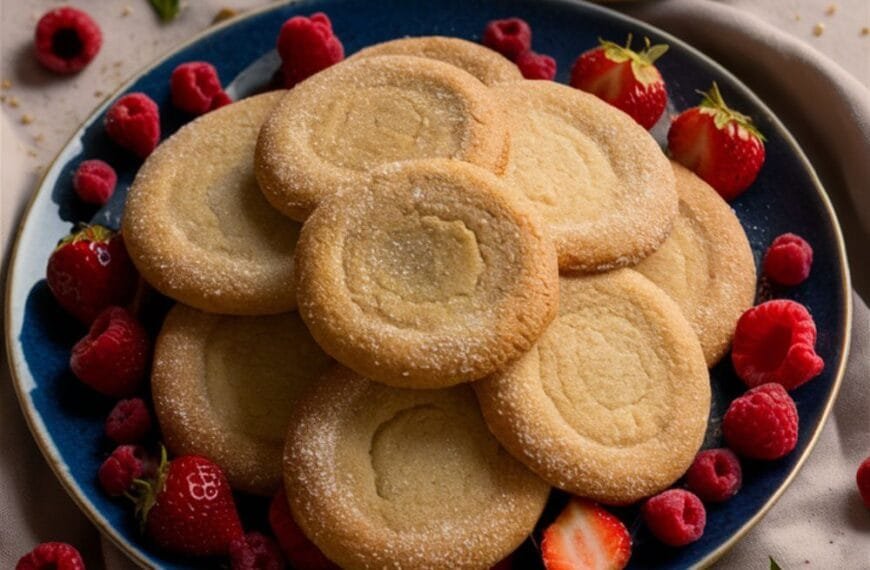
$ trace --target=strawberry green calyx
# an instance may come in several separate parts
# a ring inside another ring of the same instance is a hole
[[[750,117],[728,107],[723,98],[716,82],[714,81],[711,88],[708,92],[697,91],[703,98],[699,106],[702,111],[713,116],[715,127],[721,130],[731,122],[735,123],[756,137],[762,142],[766,140],[762,134],[752,122]]]
[[[161,492],[164,487],[169,465],[167,452],[165,446],[161,445],[161,456],[154,480],[136,479],[133,482],[137,490],[137,494],[130,497],[135,502],[135,514],[140,526],[140,531],[144,533],[147,519],[151,508],[155,505],[157,495]]]
[[[648,85],[656,81],[660,80],[660,76],[654,66],[655,61],[668,51],[669,46],[665,44],[652,45],[648,37],[644,37],[645,48],[639,52],[635,52],[631,47],[633,36],[628,34],[626,45],[622,46],[610,41],[599,38],[599,42],[603,49],[607,58],[612,61],[618,63],[630,61],[635,78],[643,84]]]
[[[62,239],[60,241],[55,249],[60,249],[66,245],[73,244],[83,241],[105,243],[109,241],[114,236],[114,232],[108,228],[98,225],[83,225],[80,228]]]

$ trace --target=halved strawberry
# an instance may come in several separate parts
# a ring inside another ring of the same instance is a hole
[[[575,497],[568,504],[559,516],[544,532],[541,544],[541,553],[546,570],[619,570],[626,566],[631,555],[631,538],[626,528],[619,519],[592,501]]]
[[[727,107],[715,81],[708,93],[698,92],[704,97],[700,105],[684,111],[673,120],[668,135],[668,147],[673,158],[694,172],[708,183],[726,200],[733,200],[749,187],[756,178],[765,158],[764,137],[752,123],[751,118]]]
[[[625,47],[612,42],[599,39],[601,45],[580,55],[575,62],[572,71],[570,84],[574,87],[593,94],[630,115],[644,128],[649,129],[658,121],[666,106],[667,94],[664,81],[653,63],[669,49],[665,44],[651,45],[649,39],[645,37],[645,49],[637,53],[630,48],[632,37],[630,33]]]

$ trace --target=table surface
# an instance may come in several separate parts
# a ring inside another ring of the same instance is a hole
[[[34,25],[43,12],[64,4],[56,0],[0,0],[0,171],[0,241],[3,247],[3,270],[22,209],[44,170],[84,119],[124,82],[151,61],[209,26],[217,12],[228,7],[239,11],[271,3],[261,0],[199,0],[187,2],[176,20],[168,24],[160,23],[146,0],[77,0],[73,4],[90,12],[103,29],[104,42],[100,54],[88,68],[73,77],[59,77],[40,69],[33,56],[32,37]],[[870,0],[776,0],[765,2],[750,0],[725,0],[721,2],[751,13],[802,40],[831,58],[866,85],[870,85]],[[0,435],[5,431],[27,439],[16,403],[3,402],[0,411]],[[53,481],[34,444],[28,439],[16,442],[30,469],[42,470],[48,485]],[[0,560],[14,561],[22,553],[4,552],[14,544],[14,539],[0,538]],[[24,521],[38,540],[47,540],[54,537],[39,536],[37,525]],[[65,498],[55,481],[56,489],[51,489],[51,496]],[[7,381],[5,369],[1,381]],[[0,499],[0,511],[6,507]]]

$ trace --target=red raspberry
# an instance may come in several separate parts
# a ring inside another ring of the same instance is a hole
[[[782,386],[776,383],[768,383],[751,389],[743,395],[731,402],[722,422],[723,435],[729,447],[736,452],[746,457],[757,459],[772,460],[783,457],[795,448],[798,436],[798,414],[794,402]]]
[[[774,282],[786,286],[796,286],[808,278],[811,269],[813,258],[813,249],[804,239],[797,235],[790,233],[786,233],[775,238],[765,254],[763,261],[763,270],[765,275]]]
[[[108,416],[105,425],[105,432],[108,438],[119,444],[140,443],[150,431],[152,427],[151,415],[144,401],[140,398],[131,398],[133,399],[122,400],[117,403]]]
[[[149,340],[146,332],[142,326],[130,312],[120,307],[109,307],[102,312],[93,323],[87,335],[73,347],[70,362],[73,373],[84,383],[96,391],[108,396],[119,397],[129,396],[140,388],[145,375],[149,352]]]
[[[131,93],[120,98],[111,107],[105,117],[104,124],[108,136],[116,143],[122,147],[131,151],[142,159],[146,157],[157,147],[160,137],[160,119],[158,106],[152,99],[143,93]]]
[[[856,482],[864,504],[870,510],[870,456],[868,456],[860,465],[856,473]]]
[[[102,43],[101,29],[87,13],[72,7],[60,7],[45,13],[38,22],[35,32],[35,48],[37,61],[46,68],[56,73],[67,74],[78,72],[89,64],[100,50]]]
[[[78,167],[73,177],[73,188],[80,199],[87,203],[101,206],[106,204],[115,191],[117,176],[115,170],[108,164],[101,160],[94,159],[83,161]]]
[[[250,532],[245,535],[234,540],[230,543],[229,552],[232,570],[282,570],[285,566],[284,559],[278,546],[273,539],[257,532]]]
[[[47,284],[58,303],[62,308],[85,324],[90,324],[103,309],[110,305],[124,305],[134,297],[137,283],[137,272],[128,255],[121,235],[101,226],[88,226],[62,239],[50,257],[46,271]]]
[[[319,12],[308,17],[296,16],[286,21],[281,28],[277,42],[277,49],[282,61],[282,67],[285,86],[289,88],[318,72],[344,59],[344,49],[340,40],[334,35],[329,18],[326,14]]]
[[[268,515],[270,526],[285,556],[292,567],[313,570],[337,570],[339,567],[330,561],[303,533],[292,517],[284,490],[282,488],[272,499]]]
[[[738,458],[732,451],[723,448],[701,451],[696,457],[686,474],[686,482],[688,489],[704,501],[709,502],[724,502],[734,496],[740,489],[742,482],[742,470]]]
[[[642,509],[644,519],[650,531],[662,542],[671,546],[684,546],[699,539],[703,534],[706,522],[706,511],[700,499],[694,494],[688,491],[680,489],[669,489],[647,500]]]
[[[120,445],[112,453],[101,465],[97,474],[99,482],[103,490],[110,496],[120,496],[132,488],[134,479],[141,478],[144,473],[144,464],[146,456],[145,450],[141,446],[127,445]]]
[[[771,300],[749,309],[738,320],[732,346],[732,361],[737,374],[747,386],[752,387],[771,382],[782,384],[787,390],[792,390],[820,374],[824,367],[824,360],[815,353],[816,326],[807,309],[799,303],[789,300]]]
[[[47,542],[39,545],[20,559],[15,566],[15,570],[85,570],[85,564],[78,550],[70,544],[59,542]]]
[[[551,80],[555,77],[556,71],[556,62],[552,57],[529,50],[517,56],[516,63],[525,79]]]
[[[233,103],[232,98],[224,91],[219,91],[212,100],[210,110],[214,110],[229,104]]]
[[[527,22],[519,18],[508,18],[510,19],[495,20],[488,23],[485,28],[482,39],[482,44],[498,52],[512,61],[516,61],[517,57],[531,49],[532,35],[531,29]]]
[[[174,106],[183,111],[196,115],[201,115],[212,109],[214,100],[219,94],[223,93],[217,71],[212,65],[206,62],[196,61],[181,64],[174,69],[170,81],[171,98]]]

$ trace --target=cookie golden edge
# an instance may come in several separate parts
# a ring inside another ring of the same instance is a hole
[[[472,384],[478,398],[485,421],[496,438],[512,455],[547,482],[570,493],[609,505],[628,505],[666,489],[683,476],[703,443],[709,418],[711,395],[709,375],[697,337],[675,302],[644,276],[628,267],[608,273],[568,277],[562,279],[608,279],[617,274],[627,290],[639,293],[639,297],[654,302],[656,311],[666,313],[680,340],[680,346],[673,349],[674,354],[685,355],[689,367],[697,378],[697,392],[691,400],[673,404],[683,410],[676,416],[685,424],[681,429],[684,441],[679,449],[667,449],[657,457],[661,460],[654,466],[641,465],[633,452],[627,453],[622,461],[610,462],[598,473],[590,473],[575,460],[589,451],[574,444],[576,432],[567,423],[537,380],[523,382],[513,378],[512,374],[520,362],[516,362],[509,368]],[[528,353],[536,359],[535,349]],[[547,418],[557,418],[552,422],[547,422]]]
[[[275,445],[228,430],[208,400],[206,387],[199,383],[205,373],[203,350],[207,340],[207,332],[217,326],[221,316],[202,312],[177,303],[168,314],[155,344],[151,385],[155,413],[166,447],[175,455],[202,455],[215,462],[225,473],[232,488],[254,494],[268,496],[281,487],[283,478],[280,460],[283,450],[281,443]],[[272,465],[272,469],[264,469],[264,465]]]
[[[464,570],[486,570],[513,552],[533,531],[548,500],[551,487],[530,473],[533,484],[529,485],[524,496],[518,499],[524,503],[509,520],[508,527],[495,520],[490,528],[477,528],[475,544],[483,547],[473,552],[465,545],[458,547],[452,538],[443,545],[436,544],[431,535],[402,536],[400,541],[379,534],[360,511],[353,506],[348,506],[348,499],[341,491],[340,475],[335,468],[335,434],[313,440],[318,449],[311,449],[311,430],[340,423],[342,410],[353,401],[369,381],[341,365],[336,365],[322,377],[321,382],[310,387],[300,400],[299,411],[289,426],[284,453],[284,486],[293,517],[304,533],[330,560],[349,570],[383,567]],[[329,471],[328,478],[311,477],[308,472]]]
[[[133,231],[132,226],[153,226],[159,223],[148,204],[147,187],[151,178],[159,176],[174,161],[174,136],[181,134],[187,138],[205,121],[211,122],[244,109],[273,108],[284,95],[284,90],[251,97],[205,115],[186,125],[158,147],[140,168],[126,199],[121,228],[127,250],[135,266],[146,282],[163,294],[181,303],[209,312],[238,315],[261,315],[281,313],[296,309],[295,282],[292,276],[284,283],[272,287],[266,292],[257,292],[257,283],[244,282],[235,278],[221,278],[207,260],[184,259],[167,250],[167,243],[177,244],[178,240],[166,241],[159,232]]]
[[[523,76],[516,65],[499,53],[480,44],[459,38],[442,36],[418,36],[396,39],[366,47],[352,55],[348,60],[381,55],[410,55],[443,61],[467,71],[488,86],[496,84],[522,80]]]
[[[697,307],[693,314],[686,315],[698,335],[708,367],[712,367],[728,353],[739,317],[754,304],[756,293],[757,271],[751,247],[742,225],[734,212],[715,190],[692,172],[673,160],[672,162],[681,209],[691,212],[693,218],[701,223],[710,237],[709,246],[716,263],[715,278],[720,286],[714,286],[705,299],[704,307]],[[636,269],[643,272],[643,260]],[[655,277],[644,274],[655,283]]]
[[[306,79],[284,96],[260,130],[255,153],[255,172],[261,191],[272,206],[294,220],[305,221],[322,200],[338,191],[351,190],[370,181],[369,172],[338,168],[322,159],[310,148],[309,141],[312,129],[316,128],[316,121],[296,120],[301,110],[310,109],[313,101],[320,100],[324,91],[346,91],[350,85],[358,85],[359,77],[402,76],[404,81],[415,74],[440,82],[456,92],[464,93],[472,108],[462,109],[471,119],[473,135],[460,157],[449,157],[477,165],[495,172],[503,170],[507,157],[509,138],[506,127],[501,120],[501,104],[492,97],[487,87],[468,72],[442,61],[407,55],[379,55],[370,57],[352,58],[330,67]]]
[[[339,194],[325,201],[304,225],[296,250],[296,286],[300,315],[314,338],[327,354],[365,377],[397,387],[428,389],[441,388],[482,378],[521,356],[532,346],[558,312],[559,280],[555,249],[534,212],[513,197],[512,193],[503,191],[501,182],[489,172],[462,162],[448,159],[430,159],[390,165],[380,170],[377,177],[397,170],[421,168],[425,171],[466,179],[482,188],[495,200],[513,214],[524,240],[523,265],[517,269],[525,276],[515,287],[519,292],[505,309],[512,317],[509,322],[500,322],[497,332],[498,343],[487,348],[483,364],[478,358],[472,363],[465,353],[448,354],[438,367],[411,357],[409,348],[401,339],[377,338],[379,349],[377,355],[350,339],[360,334],[352,314],[353,305],[346,291],[324,288],[322,283],[342,283],[334,267],[337,263],[335,245],[344,239],[339,233],[343,227],[335,222],[343,215],[345,199]]]

